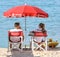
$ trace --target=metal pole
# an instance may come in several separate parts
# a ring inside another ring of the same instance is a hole
[[[25,35],[25,39],[26,39],[26,36],[27,36],[27,32],[26,32],[28,30],[26,29],[26,17],[25,17],[25,34],[24,35]],[[25,40],[26,41],[26,40]],[[25,44],[26,45],[26,44]],[[27,48],[27,47],[26,48]]]
[[[25,18],[25,32],[26,30],[26,16]]]

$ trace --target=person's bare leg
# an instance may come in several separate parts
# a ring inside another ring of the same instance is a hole
[[[19,46],[20,50],[21,48],[21,43]]]
[[[10,48],[12,48],[12,44],[10,44]]]

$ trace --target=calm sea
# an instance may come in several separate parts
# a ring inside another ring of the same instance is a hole
[[[60,0],[0,0],[0,47],[6,48],[7,46],[8,48],[8,33],[7,35],[8,30],[14,28],[14,23],[16,22],[20,22],[22,28],[25,32],[24,28],[25,29],[24,25],[25,27],[25,24],[24,19],[26,18],[6,18],[3,16],[3,12],[6,11],[11,8],[15,6],[24,5],[26,3],[28,5],[36,6],[43,10],[49,14],[49,17],[47,18],[39,18],[33,17],[35,18],[27,17],[27,29],[25,38],[24,45],[29,45],[29,44],[31,37],[29,36],[28,35],[30,31],[35,29],[38,28],[38,24],[42,22],[43,23],[45,24],[47,32],[48,32],[48,38],[47,36],[48,39],[51,38],[56,41],[57,40],[60,44]]]

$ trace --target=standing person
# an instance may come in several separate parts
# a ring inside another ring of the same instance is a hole
[[[20,31],[23,31],[21,28],[19,21],[18,23],[17,21],[14,25],[14,29],[8,30],[11,31],[18,31],[16,32]],[[16,39],[18,42],[22,40],[19,38],[14,38],[14,39],[9,37],[9,41],[13,42],[12,41],[14,42]],[[12,44],[10,44],[10,48],[12,48]],[[20,43],[19,48],[21,48],[21,44]],[[23,36],[23,42],[24,40],[24,34]]]

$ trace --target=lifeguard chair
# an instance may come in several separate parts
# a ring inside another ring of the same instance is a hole
[[[12,44],[12,46],[11,50],[15,48],[18,48],[16,49],[20,50],[19,46],[17,46],[21,44],[21,51],[23,48],[22,49],[23,39],[23,31],[19,30],[15,30],[15,32],[13,29],[12,31],[8,31],[8,52],[10,48],[10,44]]]
[[[31,37],[32,45],[31,44],[32,52],[35,48],[34,44],[38,45],[37,46],[36,50],[38,48],[39,48],[43,50],[43,51],[47,50],[47,37],[46,39],[47,35],[48,34],[44,33],[35,31],[33,34],[32,39]],[[45,38],[45,41],[41,42],[40,45],[38,43],[34,42],[34,39],[38,37],[40,38],[43,37]],[[42,44],[45,43],[45,48],[42,47]]]

